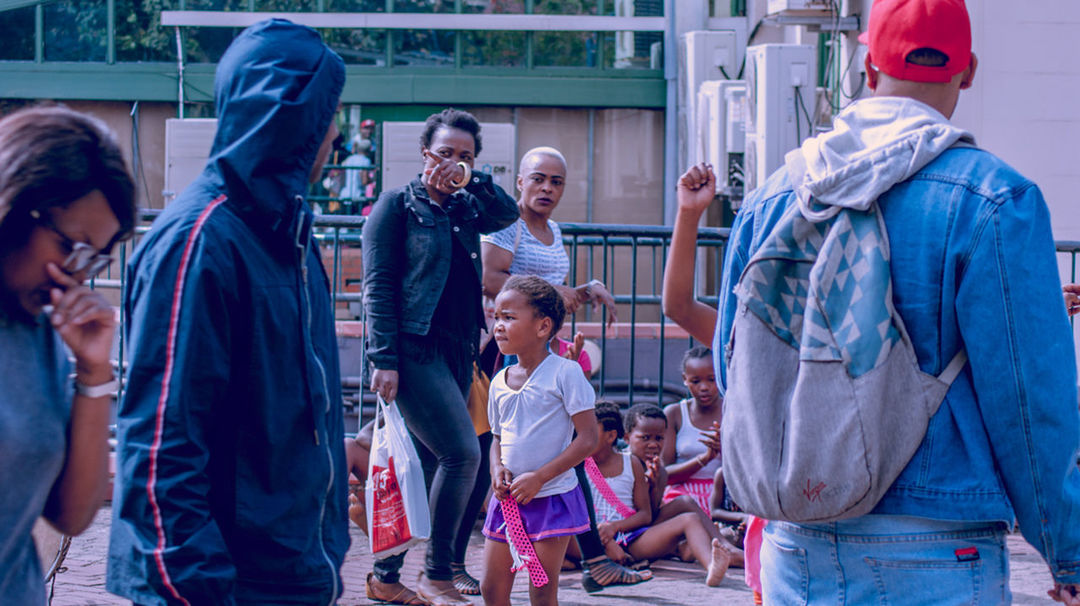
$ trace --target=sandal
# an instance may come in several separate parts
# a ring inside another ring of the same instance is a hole
[[[366,579],[366,594],[367,598],[377,603],[384,604],[398,604],[414,606],[423,606],[427,604],[417,593],[403,586],[395,595],[389,598],[385,598],[377,595],[372,585],[374,572],[368,572]]]
[[[464,564],[451,563],[450,567],[453,574],[453,580],[454,586],[461,595],[480,595],[481,593],[479,581],[468,573]]]
[[[619,585],[631,585],[643,582],[652,578],[652,571],[647,569],[638,571],[616,563],[606,557],[601,560],[590,562],[583,562],[582,584],[587,593],[594,593],[608,586]]]
[[[423,570],[418,576],[418,583],[416,593],[417,597],[425,603],[431,606],[472,606],[472,602],[459,596],[454,597],[454,593],[460,594],[456,587],[439,591],[438,593],[430,594],[424,592],[420,583],[421,578],[424,576]]]
[[[745,523],[741,523],[737,526],[730,526],[718,524],[720,537],[732,546],[738,549],[743,549],[745,539],[746,527]]]

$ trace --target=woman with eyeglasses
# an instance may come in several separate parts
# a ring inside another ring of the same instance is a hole
[[[107,427],[111,397],[117,386],[110,359],[116,322],[114,310],[101,295],[83,284],[110,264],[113,247],[132,232],[135,218],[133,182],[113,134],[97,120],[62,107],[34,107],[0,118],[0,446],[0,570],[0,595],[7,604],[46,604],[43,575],[30,531],[41,515],[59,532],[74,536],[90,525],[107,489]]]

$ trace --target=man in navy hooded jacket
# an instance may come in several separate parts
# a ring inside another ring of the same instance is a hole
[[[118,419],[117,475],[106,588],[139,604],[332,604],[341,593],[340,567],[348,546],[343,429],[338,358],[328,283],[312,234],[312,214],[304,200],[308,184],[320,172],[337,132],[332,122],[344,83],[344,63],[312,29],[273,19],[253,26],[239,34],[219,63],[214,84],[218,127],[208,164],[201,175],[158,218],[130,261],[125,305],[131,361]]]

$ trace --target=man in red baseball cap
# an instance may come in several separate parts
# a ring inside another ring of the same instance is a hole
[[[979,61],[971,49],[971,29],[969,16],[963,0],[876,0],[871,9],[868,31],[859,36],[859,41],[870,46],[865,61],[869,87],[876,97],[889,96],[907,97],[926,103],[946,117],[951,117],[961,91],[971,87]]]
[[[766,279],[734,296],[745,268],[753,269],[796,221],[862,220],[863,212],[879,216],[891,247],[861,235],[854,249],[884,251],[887,270],[867,262],[846,269],[857,290],[870,280],[891,280],[891,301],[922,372],[939,377],[952,360],[967,357],[911,458],[866,515],[835,514],[822,523],[784,521],[783,516],[807,503],[782,502],[785,509],[766,526],[760,558],[765,604],[921,604],[938,603],[1003,604],[1011,602],[1005,535],[1014,522],[1048,563],[1055,585],[1048,593],[1055,601],[1080,606],[1080,473],[1076,461],[1080,423],[1077,408],[1076,355],[1064,309],[1048,209],[1037,186],[990,153],[975,147],[973,135],[949,123],[962,90],[972,86],[978,62],[971,50],[971,25],[963,0],[876,0],[870,12],[866,64],[871,97],[854,103],[834,118],[834,130],[806,140],[764,185],[747,195],[730,233],[713,352],[728,352],[730,364],[718,363],[725,392],[725,427],[764,401],[746,397],[755,374],[762,384],[778,361],[764,358],[743,333],[741,348],[731,338],[742,298],[784,289]],[[774,428],[763,422],[751,436],[723,434],[726,468],[757,442],[790,445],[812,439],[828,450],[841,429],[818,426],[816,436],[794,423]],[[744,507],[756,497],[752,489],[738,494],[738,483],[763,490],[791,479],[763,473],[731,484],[734,499]],[[860,335],[885,334],[897,321],[873,318],[870,324],[859,324],[863,318],[844,318]],[[771,309],[792,327],[812,325],[812,314],[795,306]],[[848,487],[827,476],[820,481],[824,491],[843,491]],[[880,416],[857,421],[887,428],[894,422]],[[924,406],[922,393],[909,393],[910,406]],[[679,188],[695,189],[696,179],[685,176]],[[707,183],[708,166],[690,170]],[[806,500],[833,497],[806,492]]]
[[[879,0],[873,4],[870,15],[869,30],[858,37],[861,42],[870,46],[867,60],[879,70],[899,80],[945,83],[968,68],[974,62],[974,55],[971,51],[971,31],[969,17],[963,0],[940,0],[932,2],[904,0]],[[928,63],[924,51],[933,51],[934,61]]]
[[[374,135],[376,121],[370,118],[362,120],[359,126],[359,131],[353,140],[364,140],[370,142],[363,146],[363,150],[356,148],[352,149],[353,154],[363,153],[372,164],[375,162],[376,154],[378,150]]]

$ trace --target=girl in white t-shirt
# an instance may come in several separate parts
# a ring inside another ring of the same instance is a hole
[[[543,279],[533,276],[516,276],[508,279],[495,301],[494,338],[503,354],[516,354],[519,362],[500,371],[491,382],[488,416],[494,437],[491,454],[493,494],[483,531],[485,536],[485,574],[480,588],[486,605],[508,606],[515,575],[503,512],[506,502],[516,502],[524,530],[549,581],[539,588],[530,584],[530,598],[532,605],[556,605],[559,572],[570,536],[589,529],[589,519],[581,487],[572,469],[596,447],[598,431],[593,410],[595,393],[576,362],[551,354],[546,344],[562,325],[566,309],[558,292]]]

